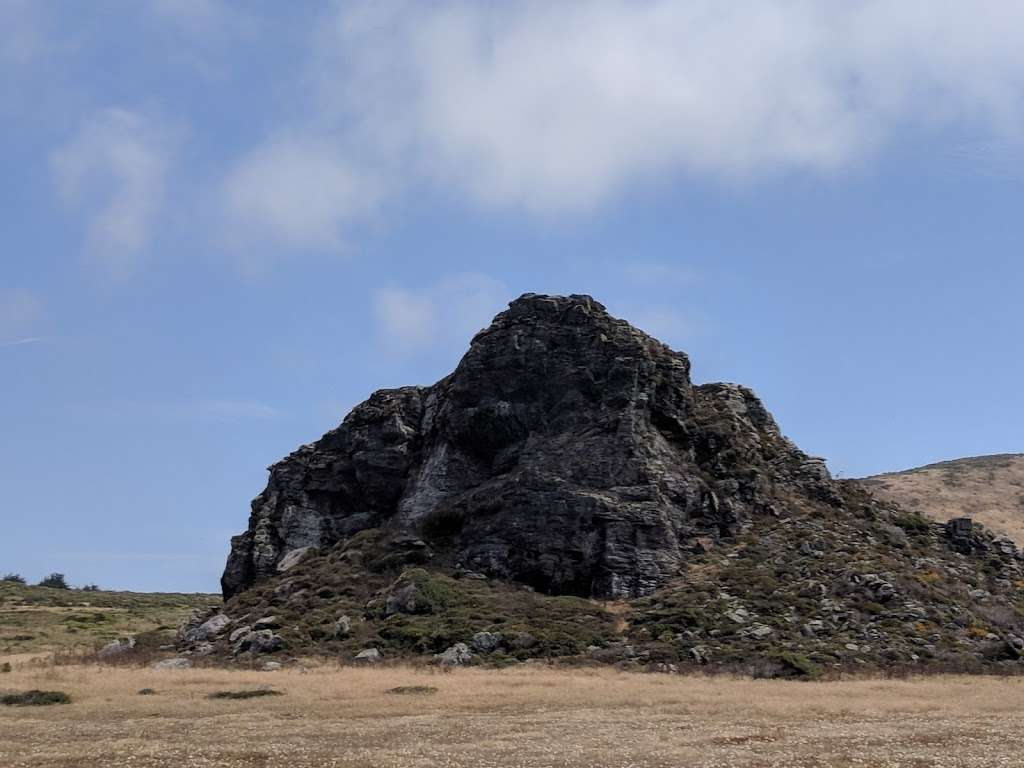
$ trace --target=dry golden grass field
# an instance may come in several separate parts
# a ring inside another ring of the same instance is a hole
[[[1020,545],[1024,545],[1024,455],[1003,454],[968,458],[934,464],[915,469],[869,477],[862,480],[878,498],[897,502],[907,509],[919,511],[940,522],[959,516],[970,516],[995,531],[1007,534]]]
[[[502,670],[465,669],[446,674],[398,667],[377,669],[323,667],[265,673],[204,669],[159,672],[143,669],[21,664],[0,677],[0,689],[21,691],[34,688],[67,691],[73,702],[49,707],[0,707],[0,763],[4,768],[273,766],[358,766],[362,768],[461,766],[468,768],[554,766],[747,767],[751,766],[865,768],[1011,767],[1024,764],[1021,740],[1024,709],[1024,679],[937,677],[905,681],[849,681],[808,683],[621,673],[610,670],[558,670],[537,667]],[[214,691],[272,688],[284,695],[238,701],[207,698]],[[396,696],[387,690],[412,685],[436,687],[436,694]],[[142,688],[153,688],[153,695],[138,695]]]

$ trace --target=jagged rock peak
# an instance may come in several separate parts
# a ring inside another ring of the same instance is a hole
[[[524,294],[476,336],[454,372],[432,386],[380,390],[354,409],[339,427],[272,466],[267,487],[253,502],[248,531],[234,538],[222,585],[228,597],[291,566],[298,552],[342,545],[367,528],[385,532],[397,557],[526,584],[544,592],[619,598],[649,594],[679,572],[689,557],[719,539],[733,537],[759,517],[803,501],[841,504],[823,463],[807,456],[781,435],[772,417],[749,388],[729,384],[691,385],[689,358],[611,315],[592,297]]]

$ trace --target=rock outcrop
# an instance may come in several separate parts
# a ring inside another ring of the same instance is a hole
[[[327,548],[367,528],[380,528],[449,555],[459,567],[491,577],[523,582],[547,593],[623,598],[648,594],[674,575],[701,542],[735,534],[752,518],[773,512],[785,494],[827,499],[836,496],[823,463],[804,454],[782,436],[770,415],[749,388],[726,384],[692,385],[689,359],[606,312],[603,306],[588,296],[555,297],[526,294],[477,335],[454,373],[432,386],[379,391],[354,409],[338,428],[271,467],[269,485],[253,503],[248,531],[235,538],[222,584],[226,598],[289,567],[312,549]]]
[[[541,657],[564,657],[670,673],[689,666],[780,676],[898,667],[939,671],[1024,670],[1024,557],[1013,541],[967,519],[943,524],[873,496],[859,482],[833,480],[821,459],[806,455],[785,437],[752,391],[736,384],[692,384],[688,359],[610,314],[591,297],[527,295],[516,300],[477,336],[455,371],[432,386],[379,391],[353,410],[339,427],[270,468],[268,487],[253,502],[248,531],[234,539],[223,581],[224,609],[195,615],[180,631],[182,654],[212,654],[250,664],[263,654],[327,653],[360,665],[414,654],[441,664],[510,663]]]

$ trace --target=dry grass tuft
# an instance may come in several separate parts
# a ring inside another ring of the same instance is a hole
[[[387,690],[385,693],[399,695],[428,695],[436,693],[438,689],[432,686],[418,685],[413,685],[409,686],[398,686]]]
[[[283,695],[279,690],[265,689],[245,690],[232,691],[230,690],[217,691],[208,695],[208,698],[215,699],[221,699],[242,700],[272,696],[279,696]]]

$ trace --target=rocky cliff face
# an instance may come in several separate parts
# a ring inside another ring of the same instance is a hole
[[[780,507],[801,498],[832,504],[839,496],[821,461],[806,456],[781,434],[771,416],[750,389],[728,384],[692,385],[688,358],[607,313],[603,306],[588,296],[557,297],[527,294],[512,302],[473,342],[454,373],[432,386],[379,391],[354,409],[338,428],[271,467],[268,487],[253,502],[248,531],[234,539],[222,586],[227,598],[285,569],[310,548],[324,549],[369,528],[385,530],[398,548],[413,543],[439,563],[487,577],[520,582],[547,593],[614,598],[647,595],[678,573],[688,558],[722,537],[734,536],[759,516],[778,514]]]

